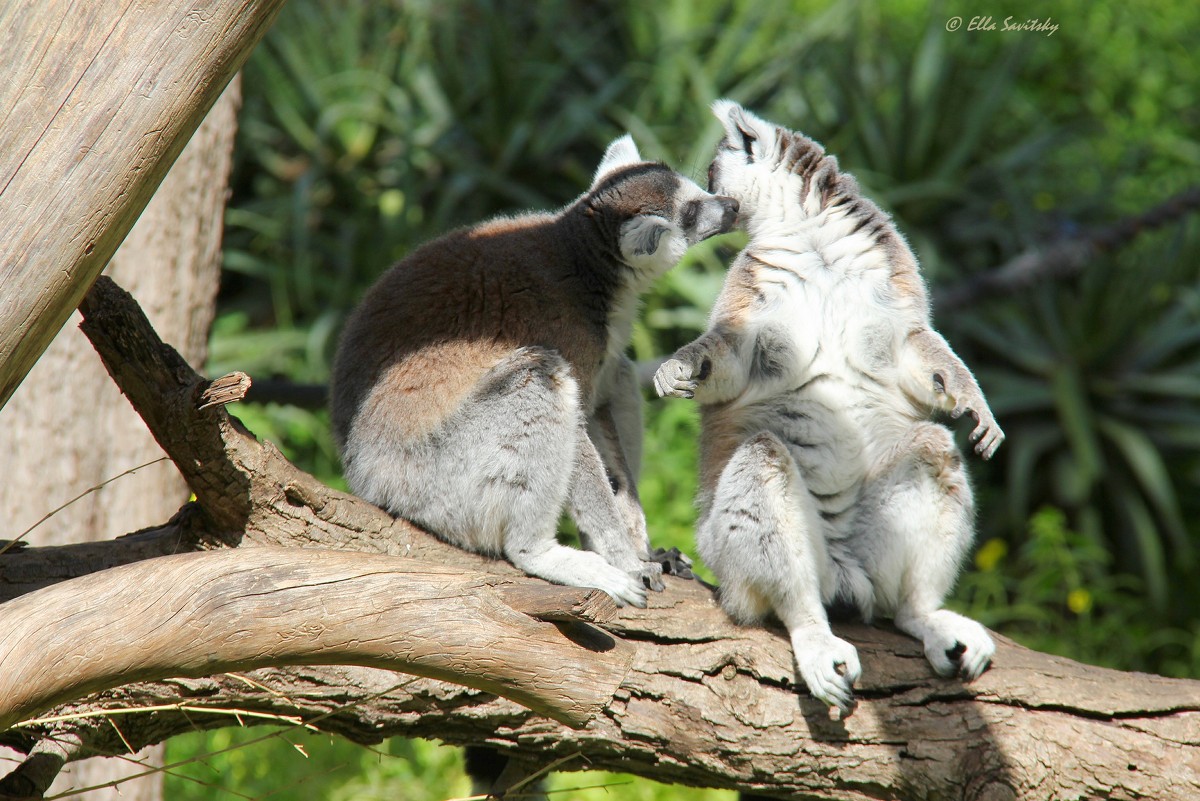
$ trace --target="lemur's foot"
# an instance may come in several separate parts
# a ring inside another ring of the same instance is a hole
[[[647,588],[654,591],[662,591],[666,588],[662,576],[664,572],[664,565],[655,560],[651,560],[643,561],[640,569],[636,575]]]
[[[591,586],[602,590],[609,594],[619,606],[632,606],[640,608],[645,608],[647,604],[646,590],[641,581],[616,568],[605,565],[606,570],[599,571],[591,578],[580,583],[584,586]]]
[[[995,651],[995,645],[986,629],[978,622],[947,610],[938,610],[917,620],[909,621],[898,619],[897,626],[922,640],[926,657],[936,672],[943,677],[959,676],[966,681],[974,681],[988,668]]]
[[[861,676],[861,667],[855,646],[835,636],[826,629],[814,628],[792,632],[791,637],[796,663],[801,676],[813,696],[836,709],[840,718],[845,718],[852,714],[857,705],[852,688]]]
[[[650,555],[650,561],[661,564],[662,573],[672,575],[685,579],[693,579],[692,560],[675,546],[669,549],[657,548],[653,549]]]

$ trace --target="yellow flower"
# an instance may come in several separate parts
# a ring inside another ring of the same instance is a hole
[[[990,572],[995,570],[1000,561],[1007,555],[1007,545],[1002,539],[992,538],[983,544],[975,556],[976,567],[983,572]]]
[[[1076,615],[1081,615],[1091,610],[1093,603],[1093,598],[1088,590],[1080,588],[1076,588],[1069,593],[1067,597],[1067,604],[1069,609]]]

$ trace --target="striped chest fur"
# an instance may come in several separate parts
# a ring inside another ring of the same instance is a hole
[[[846,235],[853,223],[833,215],[818,220],[796,236],[752,242],[733,269],[743,273],[744,333],[752,340],[748,381],[743,392],[728,403],[706,410],[705,431],[772,431],[787,445],[824,513],[832,517],[853,505],[863,481],[920,413],[899,391],[896,352],[911,325],[914,309],[907,295],[895,291],[887,262],[874,241],[862,232]]]

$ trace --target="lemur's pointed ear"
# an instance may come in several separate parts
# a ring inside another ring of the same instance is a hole
[[[711,108],[714,114],[721,123],[725,131],[727,141],[731,146],[744,152],[753,160],[763,159],[774,145],[775,126],[757,117],[733,101],[722,99],[713,103]]]
[[[606,176],[618,169],[643,162],[631,135],[627,134],[612,142],[608,147],[593,177],[592,188],[596,187]]]

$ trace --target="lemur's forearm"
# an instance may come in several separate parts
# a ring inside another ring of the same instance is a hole
[[[1003,441],[1004,436],[974,376],[941,335],[932,329],[926,328],[911,333],[904,344],[901,359],[903,388],[912,397],[930,408],[948,412],[956,418],[968,411],[977,423],[970,437],[976,444],[976,451],[985,458],[990,458]]]

